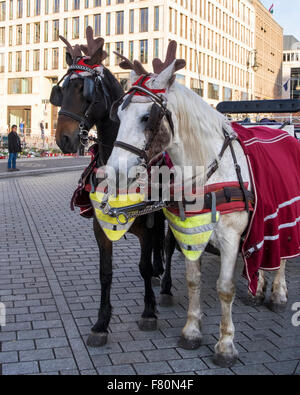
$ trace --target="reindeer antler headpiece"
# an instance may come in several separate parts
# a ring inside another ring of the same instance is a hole
[[[104,43],[104,39],[100,37],[94,40],[94,35],[93,30],[89,25],[86,30],[87,45],[80,45],[76,44],[74,48],[63,36],[59,36],[62,41],[66,44],[67,48],[67,52],[71,58],[68,62],[69,65],[75,63],[76,59],[82,57],[82,52],[90,59],[90,63],[95,64],[101,64],[105,60],[108,55],[103,49]]]
[[[164,63],[159,59],[157,58],[153,60],[153,69],[155,74],[159,74],[168,67],[175,61],[175,72],[185,67],[186,61],[182,59],[177,59],[176,61],[177,42],[173,40],[169,44],[167,51],[166,59]],[[129,59],[119,53],[114,51],[115,54],[122,59],[119,65],[122,68],[128,70],[132,70],[138,75],[145,75],[149,74],[145,69],[140,62],[136,60],[132,63]]]

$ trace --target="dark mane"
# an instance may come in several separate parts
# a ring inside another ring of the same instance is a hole
[[[107,68],[103,66],[104,78],[105,83],[111,96],[111,98],[112,102],[113,102],[118,99],[124,94],[124,90],[119,82],[115,77]]]

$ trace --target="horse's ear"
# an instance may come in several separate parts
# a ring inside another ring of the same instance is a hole
[[[168,87],[173,83],[175,79],[174,80],[175,75],[174,74],[176,71],[176,60],[175,60],[156,77],[152,80],[152,88],[159,89],[164,89]]]
[[[73,60],[71,55],[67,50],[66,52],[66,62],[68,66],[71,66],[73,64]]]

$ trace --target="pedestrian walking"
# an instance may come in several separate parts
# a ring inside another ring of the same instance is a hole
[[[16,168],[16,162],[18,153],[22,151],[21,146],[21,142],[19,137],[17,133],[17,125],[12,125],[11,130],[8,135],[8,149],[9,153],[8,166],[8,171],[18,171],[20,170]]]
[[[44,148],[45,140],[45,128],[43,119],[40,123],[41,137],[41,138],[43,142],[43,146]]]

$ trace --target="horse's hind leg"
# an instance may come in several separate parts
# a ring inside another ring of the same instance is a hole
[[[264,272],[263,270],[259,270],[259,274],[257,290],[256,294],[254,297],[248,290],[248,303],[252,306],[257,306],[262,305],[265,299],[267,286],[267,282],[265,278]]]
[[[112,279],[112,242],[108,240],[96,219],[94,219],[94,231],[100,253],[100,272],[101,294],[101,303],[98,316],[98,320],[92,329],[87,341],[87,345],[91,347],[99,347],[103,346],[107,343],[108,333],[108,327],[111,317],[112,307],[110,301],[110,295]]]
[[[160,306],[171,306],[173,303],[173,298],[171,290],[172,286],[171,269],[171,263],[176,244],[176,240],[169,226],[167,234],[165,243],[166,261],[166,266],[163,278],[162,277],[161,287]]]
[[[145,305],[144,311],[140,320],[138,324],[140,329],[144,331],[152,331],[157,329],[157,318],[155,313],[156,307],[156,302],[154,293],[152,287],[152,283],[153,269],[151,259],[152,252],[151,233],[151,229],[147,229],[147,227],[141,222],[136,221],[134,225],[131,229],[131,232],[136,235],[139,239],[141,247],[141,257],[139,267],[141,275],[143,278],[145,286],[145,295],[144,299]]]
[[[282,260],[281,263],[280,268],[277,272],[273,283],[270,304],[270,309],[275,312],[282,312],[285,310],[287,302],[288,293],[286,281],[285,276],[286,260]]]
[[[152,232],[153,242],[153,277],[158,278],[164,273],[164,265],[163,267],[164,259],[164,250],[165,232],[164,221],[165,223],[165,218],[162,212],[153,213],[154,219],[154,227]],[[158,285],[161,283],[158,281]]]
[[[214,363],[222,367],[231,367],[236,361],[238,357],[238,353],[233,343],[235,330],[232,318],[232,305],[235,297],[234,274],[238,253],[240,235],[231,232],[230,243],[225,241],[225,247],[221,246],[221,269],[219,278],[217,282],[217,291],[220,299],[222,315],[220,326],[220,338],[215,347]]]

